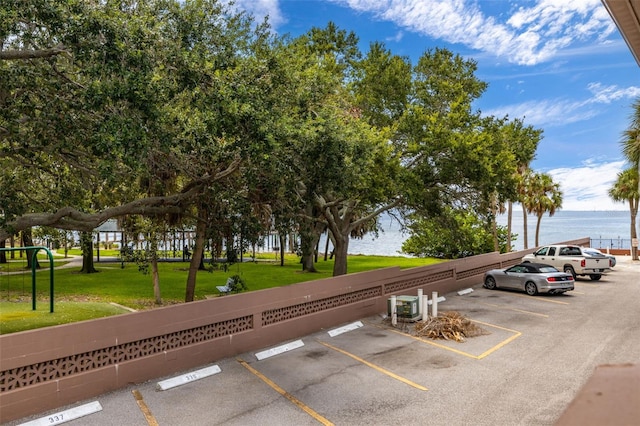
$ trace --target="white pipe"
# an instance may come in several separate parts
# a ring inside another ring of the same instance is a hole
[[[396,297],[397,296],[393,295],[390,297],[391,311],[391,321],[393,326],[397,326],[397,312],[396,301]]]
[[[424,309],[423,300],[423,289],[418,289],[418,313],[421,319],[423,316]]]
[[[428,318],[428,297],[427,295],[423,295],[423,298],[422,305],[424,308],[424,310],[422,316],[422,322],[426,322]]]
[[[439,292],[436,291],[432,292],[432,315],[433,317],[437,317],[438,315],[438,293]]]

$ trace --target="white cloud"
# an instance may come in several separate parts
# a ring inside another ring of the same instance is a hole
[[[588,89],[595,95],[588,101],[592,103],[603,103],[608,104],[614,101],[626,98],[629,99],[634,99],[640,96],[640,87],[633,86],[625,88],[621,88],[615,85],[605,86],[599,83],[590,83]]]
[[[507,115],[511,118],[521,118],[525,120],[527,124],[537,126],[543,126],[564,125],[590,119],[598,115],[600,112],[592,108],[585,108],[585,102],[576,102],[563,99],[549,99],[538,101],[529,101],[522,103],[503,106],[489,110],[483,111],[484,115],[499,117],[503,117]]]
[[[265,16],[268,16],[270,25],[275,29],[286,22],[286,18],[283,16],[279,6],[279,0],[234,0],[234,7],[239,10],[244,10],[254,16],[256,22],[261,23]],[[230,0],[225,1],[229,4]]]
[[[563,98],[529,101],[518,104],[507,105],[492,109],[483,111],[484,115],[502,117],[507,115],[511,118],[524,118],[529,125],[542,126],[564,125],[591,119],[600,114],[600,110],[596,106],[610,103],[622,99],[635,99],[640,97],[640,87],[633,86],[622,88],[615,85],[605,86],[599,83],[590,83],[587,88],[593,96],[583,101],[571,101]]]
[[[399,42],[403,39],[404,35],[405,34],[401,31],[399,32],[397,32],[394,36],[386,38],[386,41]]]
[[[595,211],[628,210],[628,205],[623,203],[616,203],[609,197],[608,192],[613,185],[617,178],[617,174],[622,171],[626,163],[622,161],[599,163],[592,160],[585,163],[580,167],[570,168],[558,168],[547,171],[553,178],[555,183],[559,183],[563,192],[563,201],[562,210],[571,211]]]
[[[495,16],[488,16],[481,10],[482,2],[467,0],[330,0],[335,3],[352,8],[357,11],[371,13],[379,19],[392,22],[399,26],[418,33],[450,42],[463,44],[471,48],[501,57],[506,57],[510,62],[522,65],[533,65],[547,61],[556,56],[560,51],[576,43],[588,42],[593,39],[602,40],[615,31],[615,27],[600,0],[540,0],[526,3],[527,7],[518,7],[512,14],[508,11]],[[488,7],[510,7],[508,2],[485,2]]]

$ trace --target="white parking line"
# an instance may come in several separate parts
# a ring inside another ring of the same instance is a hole
[[[201,369],[162,381],[157,383],[157,389],[162,391],[176,387],[190,382],[214,375],[221,372],[220,368],[217,364],[209,367]]]
[[[280,346],[256,353],[255,355],[258,360],[262,360],[266,358],[286,352],[295,349],[302,347],[304,344],[301,340],[297,340]]]
[[[328,331],[329,336],[334,337],[341,334],[354,330],[358,328],[363,327],[363,323],[361,321],[357,321],[357,322],[352,323],[342,327]]]
[[[97,401],[96,401],[75,407],[40,418],[20,425],[21,426],[35,426],[56,425],[61,424],[98,412],[102,410],[102,405]]]

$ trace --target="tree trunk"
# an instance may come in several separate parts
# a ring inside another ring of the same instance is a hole
[[[157,243],[156,236],[155,232],[152,232],[151,249],[150,258],[151,264],[152,277],[154,296],[155,302],[158,306],[162,304],[160,289],[159,276],[158,266],[157,251]]]
[[[536,229],[535,236],[535,247],[539,247],[539,232],[540,228],[541,220],[543,216],[542,214],[538,214],[537,217]]]
[[[6,251],[0,251],[0,264],[6,264],[7,262]],[[1,241],[0,242],[0,248],[5,248],[6,246],[6,242],[7,241],[3,240]]]
[[[288,237],[289,246],[288,250],[291,254],[295,252],[295,243],[296,239],[295,234],[291,232]],[[283,251],[284,249],[286,239],[283,234],[282,238],[280,246]]]
[[[638,247],[633,245],[633,239],[637,239],[636,224],[636,220],[638,209],[638,204],[637,200],[634,204],[633,200],[630,200],[630,214],[631,218],[630,223],[630,235],[632,240],[631,243],[631,252],[632,260],[639,260],[638,251]]]
[[[512,248],[512,226],[513,206],[513,202],[509,201],[508,203],[507,222],[507,239],[506,248],[505,252],[507,253],[511,252]]]
[[[349,241],[349,233],[345,234],[335,238],[334,254],[335,256],[333,271],[333,276],[346,275],[348,271],[347,266],[348,251]]]
[[[494,246],[494,252],[500,252],[500,249],[498,236],[497,225],[498,203],[496,194],[494,193],[491,199],[491,228]]]
[[[316,238],[316,243],[314,251],[314,259],[315,263],[317,263],[319,258],[320,239],[319,235],[317,239]]]
[[[328,252],[330,243],[330,239],[329,236],[330,232],[327,230],[326,234],[327,234],[325,246],[324,253],[324,261],[327,261],[328,259]]]
[[[200,259],[199,263],[198,264],[198,270],[202,270],[202,271],[206,270],[205,265],[205,255],[204,244],[204,240],[203,242],[203,248],[199,259]]]
[[[347,257],[351,231],[353,230],[351,220],[353,217],[353,210],[350,208],[340,210],[334,207],[326,208],[324,215],[327,221],[328,232],[333,236],[332,240],[334,247],[333,253],[334,257],[333,277],[347,274]]]
[[[193,250],[193,254],[191,258],[186,288],[185,302],[191,302],[194,300],[197,274],[203,254],[206,228],[206,214],[202,208],[199,211],[198,221],[196,227],[196,232],[195,245]]]
[[[524,249],[528,249],[528,228],[527,219],[528,219],[527,215],[527,211],[526,206],[525,208],[523,204],[523,235]]]
[[[313,272],[313,273],[317,272],[316,267],[315,269],[314,257],[313,253],[308,253],[310,254],[304,254],[301,258],[302,270],[306,272]]]
[[[634,224],[635,224],[638,211],[638,210],[640,206],[640,199],[636,199],[634,213],[632,217],[632,224]],[[640,196],[640,159],[639,157],[637,162],[638,176],[638,193]],[[632,260],[638,260],[638,249],[636,246],[635,256]],[[633,227],[632,235],[636,234],[635,235],[636,239],[638,235],[639,234],[635,233],[636,228],[632,225]],[[638,137],[636,137],[636,142],[638,142]],[[640,229],[640,224],[638,224],[638,229]]]
[[[25,247],[34,246],[32,238],[31,227],[22,231],[21,236],[22,234],[22,245]],[[37,258],[33,259],[34,249],[25,250],[27,259],[27,268],[32,269],[34,265],[34,259],[35,261],[35,268],[37,269],[41,268],[37,259]]]
[[[280,254],[280,266],[284,266],[284,259],[285,249],[284,247],[286,243],[286,239],[284,235],[280,233],[278,235],[280,243],[279,247],[278,247]]]
[[[63,236],[64,234],[64,257],[65,259],[68,258],[69,240],[68,234],[67,231],[64,231]]]
[[[314,250],[317,244],[319,237],[312,232],[301,232],[300,236],[301,242],[301,258],[302,270],[306,272],[317,272],[315,265],[315,255]]]
[[[99,272],[94,268],[93,251],[93,245],[92,236],[91,232],[81,232],[80,239],[82,254],[83,261],[82,268],[79,272],[89,274]]]

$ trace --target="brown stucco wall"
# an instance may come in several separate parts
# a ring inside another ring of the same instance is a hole
[[[387,299],[392,295],[416,295],[419,288],[428,296],[434,291],[444,294],[481,284],[484,271],[516,264],[528,250],[503,255],[493,253],[412,269],[389,268],[269,289],[232,295],[140,312],[0,336],[0,422],[5,422],[69,404],[126,386],[204,365],[237,354],[266,347],[387,311]],[[584,239],[571,242],[584,244]]]

